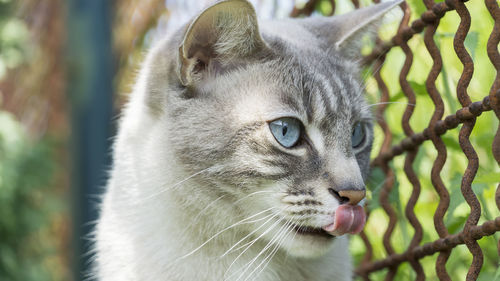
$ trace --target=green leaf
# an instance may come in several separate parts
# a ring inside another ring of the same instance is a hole
[[[390,102],[396,102],[400,100],[405,98],[404,92],[400,91],[394,95],[393,94],[390,98]]]
[[[373,192],[378,186],[382,185],[385,180],[385,175],[381,168],[380,167],[376,167],[372,169],[371,169],[369,177],[367,183],[367,188]]]
[[[442,73],[441,78],[443,83],[444,89],[444,94],[443,96],[449,107],[449,110],[453,113],[457,111],[459,107],[456,100],[453,95],[452,92],[447,72],[447,68],[445,64],[443,64],[442,69]],[[438,45],[439,47],[439,42]]]
[[[492,220],[493,218],[490,213],[487,207],[487,202],[484,197],[484,191],[488,189],[488,185],[483,183],[474,183],[473,185],[472,183],[472,188],[482,206],[483,215],[486,220]]]
[[[492,173],[481,174],[476,176],[474,180],[474,183],[480,183],[489,184],[493,183],[494,184],[498,184],[500,181],[500,172],[490,172]]]
[[[464,201],[461,191],[460,186],[461,186],[462,176],[460,173],[455,173],[452,178],[449,185],[448,185],[450,188],[449,193],[450,191],[450,204],[448,210],[446,214],[445,223],[445,224],[448,228],[452,227],[450,226],[455,223],[454,216],[454,212],[457,207]],[[454,233],[450,230],[449,228],[450,233]]]
[[[456,151],[461,152],[462,150],[456,138],[449,135],[444,135],[441,137],[443,141],[448,149],[452,149]]]
[[[369,202],[368,203],[368,208],[371,212],[372,211],[380,207],[379,196],[380,196],[380,192],[382,188],[385,181],[385,175],[380,167],[376,167],[371,170],[370,175],[367,182],[367,189],[372,192],[371,193],[371,198]]]
[[[420,146],[417,153],[416,157],[413,164],[413,168],[416,174],[418,175],[422,175],[420,169],[422,165],[423,161],[427,156],[427,151],[425,146]],[[422,180],[422,177],[420,177],[420,180]]]
[[[389,195],[389,202],[393,203],[395,206],[395,208],[399,217],[404,219],[403,209],[402,206],[400,197],[399,186],[399,182],[396,177],[394,180],[394,184]],[[394,168],[393,171],[395,171]]]
[[[451,234],[455,234],[456,233],[461,229],[462,229],[467,219],[467,217],[465,216],[456,216],[452,217],[447,225],[448,232]]]
[[[412,81],[409,81],[410,86],[411,86],[415,93],[415,95],[426,96],[427,94],[427,90],[425,85],[423,84]]]
[[[469,32],[465,40],[464,44],[467,49],[470,53],[472,58],[474,59],[475,57],[476,50],[478,45],[479,33],[476,31],[472,31],[470,32]]]

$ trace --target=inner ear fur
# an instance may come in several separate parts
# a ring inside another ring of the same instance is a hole
[[[190,85],[201,75],[205,72],[209,71],[209,66],[214,65],[218,68],[223,68],[236,59],[246,58],[255,54],[265,45],[260,35],[255,11],[251,4],[244,0],[226,0],[218,2],[201,12],[191,23],[188,27],[185,33],[178,52],[178,75],[181,82],[184,86]]]

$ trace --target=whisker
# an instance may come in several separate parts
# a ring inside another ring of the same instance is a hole
[[[283,220],[283,219],[284,218],[280,219],[274,223],[263,233],[253,240],[251,244],[245,248],[243,252],[242,252],[235,258],[226,271],[227,272],[223,275],[225,276],[228,273],[230,269],[241,256],[256,242],[266,234],[270,231]],[[274,219],[274,217],[279,215],[279,213],[276,213],[273,217]],[[236,272],[229,276],[228,278],[238,272],[237,270]]]
[[[370,104],[365,107],[365,108],[369,108],[374,106],[386,104],[402,104],[410,106],[415,106],[415,104],[413,104],[405,102],[380,102],[378,103]]]
[[[304,220],[303,222],[299,223],[298,227],[297,225],[297,230],[300,230],[303,226],[305,222]],[[291,242],[292,244],[294,240],[298,232],[299,231],[294,231],[293,230],[294,234],[291,240]],[[287,250],[286,253],[284,263],[286,263],[286,261],[289,255],[289,250]],[[304,217],[302,216],[298,219],[302,219]]]
[[[192,226],[197,222],[198,222],[199,218],[200,218],[202,213],[207,210],[217,202],[226,196],[228,195],[224,194],[211,202],[201,210],[200,211],[191,221],[190,223],[185,229],[183,233],[184,233]]]
[[[387,60],[385,58],[381,65],[372,71],[368,71],[364,76],[362,80],[363,81],[369,77],[374,75],[381,70],[381,69],[385,64]],[[366,68],[373,68],[373,66],[377,60],[379,60],[384,54],[380,53],[377,57],[369,66],[367,64]],[[361,60],[360,61],[361,63]]]
[[[225,256],[229,253],[230,253],[233,248],[237,246],[237,245],[256,232],[261,228],[264,226],[275,217],[279,214],[276,214],[274,215],[262,224],[240,240],[236,243],[222,255],[219,257],[221,258]]]
[[[144,203],[144,202],[156,197],[169,190],[172,189],[176,188],[176,187],[181,185],[192,178],[214,167],[215,166],[211,166],[211,167],[206,168],[193,174],[178,182],[170,187],[164,188],[157,192],[152,194],[152,195],[146,197],[139,201],[139,203]]]
[[[239,199],[232,203],[235,205],[245,199],[251,196],[256,194],[267,193],[278,193],[275,191],[267,191],[263,190],[265,191],[259,191],[251,193],[242,198]]]
[[[254,240],[252,240],[248,242],[244,244],[243,244],[240,246],[234,249],[230,252],[227,254],[233,253],[231,252],[236,252],[242,249],[243,248],[247,247],[249,244],[253,243]]]
[[[275,241],[280,238],[283,231],[287,225],[285,225],[287,224],[283,225],[273,237],[266,245],[257,255],[257,256],[244,266],[246,268],[245,269],[236,280],[237,281],[239,281],[244,274],[263,253],[272,246]],[[283,219],[280,220],[280,221],[281,222]],[[288,222],[290,221],[289,219]]]
[[[199,246],[198,247],[187,254],[183,256],[178,259],[179,260],[183,259],[191,255],[200,249],[208,243],[214,239],[222,233],[234,227],[239,225],[249,223],[253,223],[251,222],[244,222],[247,220],[257,216],[272,209],[274,209],[277,207],[272,207],[265,210],[258,212],[258,213],[237,222],[230,226],[225,228],[214,235]],[[264,219],[267,217],[263,218]]]
[[[197,222],[203,212],[208,209],[212,206],[218,201],[228,195],[226,194],[219,197],[213,201],[200,211],[193,219],[191,223],[187,226],[185,231],[187,231],[193,224]],[[250,194],[232,203],[235,205],[239,202],[253,195],[263,193],[277,193],[274,191],[258,191]],[[225,255],[221,256],[222,257]]]
[[[298,232],[290,232],[290,229],[294,226],[292,225],[286,230],[287,232],[286,236],[279,242],[279,243],[272,254],[264,265],[259,272],[256,275],[257,278],[265,269],[271,261],[274,256],[275,256],[277,252],[281,247],[284,241],[289,237],[291,233],[294,233],[293,238],[296,236],[294,235]]]
[[[258,269],[263,265],[264,265],[261,269],[255,276],[256,279],[262,272],[272,259],[277,252],[281,246],[281,245],[292,232],[288,231],[293,227],[293,222],[292,224],[290,219],[287,223],[288,227],[282,231],[283,234],[279,241],[275,244],[274,248],[271,251],[261,262],[248,276],[244,281],[245,281]]]
[[[250,241],[238,247],[231,251],[231,252],[235,252],[243,248],[244,248],[250,244],[251,244],[256,240],[251,240],[253,241]],[[248,234],[246,237],[241,240],[243,240],[249,236]],[[259,228],[263,226],[262,224]],[[294,219],[292,218],[294,217],[290,218],[290,219]],[[254,232],[257,230],[252,231]],[[264,225],[266,223],[265,221]]]

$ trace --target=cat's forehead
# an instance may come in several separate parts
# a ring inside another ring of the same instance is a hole
[[[236,101],[241,114],[245,115],[244,119],[259,118],[267,119],[290,115],[300,118],[304,124],[313,124],[324,130],[334,127],[342,120],[348,122],[369,118],[363,97],[363,88],[350,68],[352,64],[334,56],[329,56],[319,51],[315,52],[310,50],[291,50],[281,49],[274,59],[258,63],[240,70],[238,74],[226,80],[231,83],[227,86],[234,92],[237,88],[240,93]]]

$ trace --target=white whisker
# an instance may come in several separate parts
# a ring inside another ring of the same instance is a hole
[[[157,196],[171,189],[173,189],[181,185],[190,179],[214,167],[212,166],[207,168],[206,168],[191,175],[171,186],[172,187],[163,188],[159,191],[151,195],[146,197],[139,201],[139,203],[144,203],[144,202],[156,197]]]
[[[244,197],[239,199],[232,203],[235,205],[245,199],[251,196],[256,194],[267,193],[276,193],[276,191],[256,191],[258,192],[254,192],[249,194]]]
[[[184,233],[189,230],[189,228],[193,226],[199,219],[204,211],[208,210],[211,207],[217,202],[226,196],[227,195],[222,195],[208,204],[201,210],[199,212],[191,221],[190,223],[185,229],[183,233]]]
[[[293,242],[298,232],[298,230],[300,230],[304,224],[306,222],[302,222],[297,226],[297,230],[292,232],[294,232],[294,234],[291,240],[291,244],[293,244]],[[289,255],[289,250],[287,250],[286,253],[284,263],[286,263],[286,261]],[[296,220],[299,220],[301,219],[305,216],[303,215]]]
[[[415,106],[415,104],[413,104],[405,102],[380,102],[378,103],[370,104],[365,107],[368,108],[379,105],[388,104],[402,104],[411,106]]]
[[[249,237],[256,232],[261,228],[263,227],[270,221],[279,214],[276,214],[274,215],[259,226],[259,227],[255,229],[240,240],[236,243],[230,248],[222,255],[219,257],[221,258],[225,256],[229,253],[230,253],[232,249],[247,238]],[[252,242],[248,242],[250,243]],[[247,244],[244,245],[247,245],[248,243]]]
[[[251,244],[246,247],[233,261],[228,268],[225,273],[224,276],[228,273],[230,269],[241,256],[256,242],[270,231],[284,219],[279,219],[274,223],[263,233],[253,240]],[[279,213],[276,213],[271,219],[279,215]],[[239,271],[236,271],[236,272],[229,276],[230,277]]]
[[[286,241],[284,240],[293,232],[289,232],[290,228],[294,227],[293,226],[293,222],[292,224],[290,219],[285,225],[289,224],[288,225],[282,232],[281,236],[277,242],[276,242],[274,247],[271,251],[247,277],[244,281],[245,281],[258,269],[263,265],[264,265],[259,272],[255,276],[255,278],[259,276],[277,252],[281,246],[282,242]]]
[[[257,256],[244,266],[245,269],[239,276],[236,280],[237,281],[239,281],[243,276],[250,268],[255,262],[268,248],[272,246],[275,241],[281,237],[282,232],[287,226],[286,224],[282,226],[281,227],[278,231],[273,237],[266,245],[257,255]],[[284,219],[282,219],[278,221],[280,222]]]
[[[225,228],[214,235],[198,247],[187,254],[179,258],[179,260],[183,259],[191,255],[200,249],[205,245],[211,241],[222,233],[236,226],[247,223],[252,223],[256,221],[244,222],[263,213],[271,210],[272,209],[276,208],[277,207],[272,207],[257,213],[238,222],[237,222],[230,226]],[[258,220],[260,220],[267,218],[266,217],[263,218]]]
[[[275,248],[273,253],[271,253],[271,254],[267,260],[267,261],[261,269],[255,276],[256,277],[258,277],[265,269],[272,259],[276,254],[281,247],[283,243],[290,235],[290,234],[294,233],[293,237],[295,237],[295,234],[298,232],[292,231],[294,232],[289,231],[293,228],[293,224],[289,224],[291,225],[286,229],[286,234]]]

